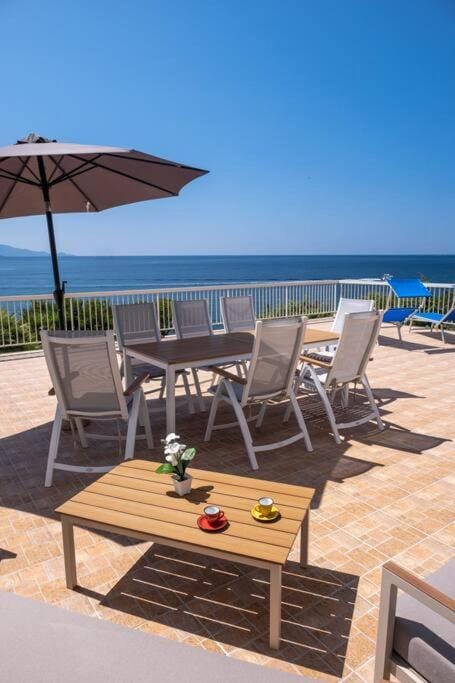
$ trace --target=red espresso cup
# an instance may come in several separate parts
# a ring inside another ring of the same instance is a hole
[[[217,505],[211,505],[204,508],[204,514],[206,518],[210,524],[214,524],[220,520],[224,513]]]

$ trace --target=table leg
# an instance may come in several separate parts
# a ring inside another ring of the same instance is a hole
[[[273,565],[270,570],[270,631],[269,635],[270,639],[270,648],[279,650],[281,634],[281,602],[282,580],[282,569],[281,565]]]
[[[62,520],[62,528],[63,544],[64,558],[66,582],[66,586],[71,589],[75,588],[77,584],[76,563],[75,555],[74,532],[73,524],[67,519],[63,517]]]
[[[166,424],[167,434],[175,432],[176,428],[175,403],[175,371],[172,366],[168,366],[166,370]]]
[[[309,532],[309,520],[310,510],[308,509],[302,521],[301,527],[300,538],[300,564],[302,567],[306,567],[308,563],[308,554]]]

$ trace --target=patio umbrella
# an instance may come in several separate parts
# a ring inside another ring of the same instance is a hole
[[[83,212],[100,211],[120,205],[142,201],[177,196],[184,185],[209,171],[180,164],[131,149],[63,143],[31,134],[14,144],[0,149],[0,218],[6,218],[45,214],[46,216],[55,287],[54,296],[58,310],[60,328],[64,329],[64,283],[60,279],[52,213]]]

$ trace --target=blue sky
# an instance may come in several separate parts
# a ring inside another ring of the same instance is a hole
[[[7,145],[31,131],[64,141],[131,147],[210,170],[209,174],[186,187],[179,198],[144,203],[90,215],[58,215],[55,220],[59,250],[78,254],[379,253],[455,253],[455,2],[451,0],[274,0],[165,0],[108,1],[0,0],[2,91],[0,114],[0,145]],[[47,250],[45,220],[39,217],[0,221],[0,243]]]

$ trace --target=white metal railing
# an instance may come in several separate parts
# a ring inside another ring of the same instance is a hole
[[[159,307],[161,331],[165,334],[172,330],[171,300],[176,299],[208,299],[212,320],[215,328],[222,324],[219,300],[221,296],[252,295],[257,316],[261,318],[269,318],[303,314],[312,317],[328,317],[334,314],[341,296],[351,298],[375,298],[377,308],[384,308],[389,292],[386,282],[379,280],[355,280],[345,279],[278,282],[153,289],[124,290],[120,291],[65,293],[66,328],[73,330],[99,330],[112,328],[112,304],[152,301]],[[57,329],[58,317],[52,295],[44,294],[0,297],[0,350],[38,348],[40,344],[39,329]],[[425,303],[427,308],[441,312],[449,310],[454,303],[455,284],[426,283],[433,293],[432,299]]]

